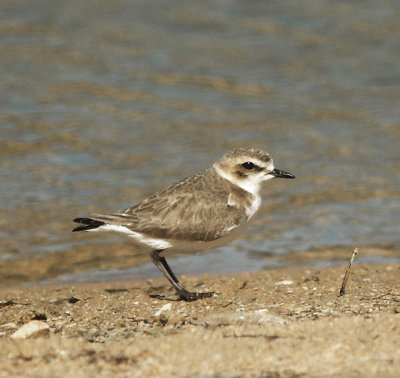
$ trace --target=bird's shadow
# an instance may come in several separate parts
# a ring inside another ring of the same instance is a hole
[[[150,297],[154,299],[157,299],[167,301],[173,301],[178,302],[184,300],[180,298],[173,298],[158,294],[149,294]]]

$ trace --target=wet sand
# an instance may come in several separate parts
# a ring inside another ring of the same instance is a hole
[[[28,286],[46,283],[87,282],[98,282],[103,280],[99,273],[114,270],[109,276],[112,281],[124,279],[135,279],[135,275],[147,263],[151,264],[149,256],[146,252],[134,251],[129,243],[115,242],[111,244],[99,244],[89,243],[84,245],[72,246],[62,251],[50,253],[20,254],[20,259],[0,260],[0,287],[15,286],[23,285]],[[345,264],[348,259],[351,250],[347,247],[327,247],[306,251],[277,255],[254,251],[250,253],[258,262],[258,270],[266,269],[272,266],[303,267],[310,267],[322,265],[329,266]],[[400,249],[393,246],[387,246],[376,246],[362,247],[362,252],[356,261],[366,263],[399,263]],[[186,272],[185,267],[175,262],[173,258],[180,255],[168,253],[168,259],[172,265],[181,271]],[[137,267],[136,273],[124,272],[129,267]],[[160,273],[155,268],[152,272],[158,277]],[[207,252],[201,258],[207,258]],[[143,276],[138,278],[148,278]]]
[[[188,303],[178,300],[163,278],[151,280],[24,288],[3,288],[0,292],[0,376],[62,377],[66,374],[76,377],[121,376],[280,377],[346,376],[400,376],[400,295],[399,286],[400,268],[399,264],[365,265],[356,263],[352,269],[345,296],[337,297],[346,267],[314,269],[298,269],[289,267],[258,272],[214,276],[182,277],[183,282],[190,290],[218,292],[214,297]],[[16,331],[33,319],[48,327],[33,338],[24,339],[12,338]]]

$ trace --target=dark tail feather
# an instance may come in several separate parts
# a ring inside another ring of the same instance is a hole
[[[87,231],[98,228],[99,227],[105,224],[105,222],[100,221],[89,218],[75,218],[73,221],[77,223],[81,223],[82,225],[77,227],[72,230],[72,232],[83,231]]]

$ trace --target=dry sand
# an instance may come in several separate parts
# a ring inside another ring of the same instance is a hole
[[[73,286],[49,286],[26,288],[4,288],[0,290],[0,377],[61,377],[132,377],[150,376],[217,377],[313,377],[339,376],[348,377],[400,377],[400,265],[359,265],[353,265],[345,296],[337,297],[346,266],[318,269],[299,269],[291,268],[218,276],[181,277],[188,289],[200,291],[217,291],[217,296],[189,303],[178,300],[163,278],[148,281],[119,282]],[[45,328],[33,338],[23,339],[13,337],[16,331],[33,320]],[[163,297],[152,298],[155,293]]]

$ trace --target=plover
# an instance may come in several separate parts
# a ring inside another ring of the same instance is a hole
[[[114,231],[128,235],[138,247],[147,249],[153,262],[169,281],[181,299],[191,301],[201,298],[212,296],[211,292],[205,293],[189,292],[182,286],[165,259],[160,253],[168,251],[202,251],[219,247],[228,243],[236,238],[245,230],[262,203],[258,192],[262,183],[275,177],[293,179],[294,175],[275,168],[271,156],[267,153],[258,149],[240,148],[227,153],[211,167],[162,190],[134,206],[112,214],[103,215],[99,214],[83,218],[75,218],[74,222],[81,223],[72,231]]]

